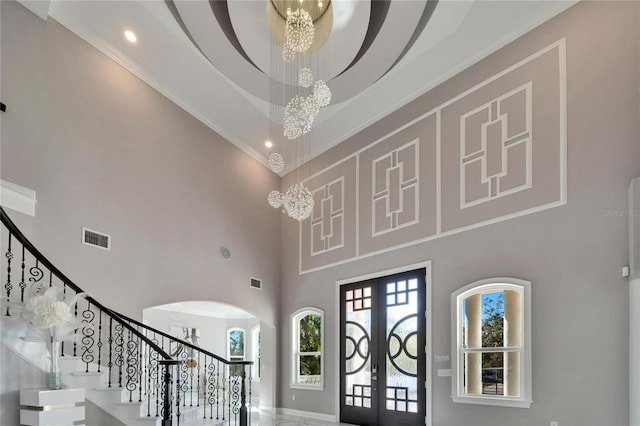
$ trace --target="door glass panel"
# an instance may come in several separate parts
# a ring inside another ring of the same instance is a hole
[[[362,425],[417,425],[423,422],[426,414],[425,367],[425,280],[426,271],[422,269],[345,285],[340,291],[340,421],[347,424]]]
[[[418,382],[417,378],[418,366],[418,343],[417,339],[418,321],[418,295],[417,282],[413,285],[410,279],[408,285],[406,281],[400,281],[396,283],[387,283],[386,290],[386,339],[387,343],[386,358],[386,408],[391,411],[408,412],[418,412]]]
[[[345,376],[345,405],[366,408],[371,408],[371,385],[371,361],[370,350],[372,321],[371,300],[372,295],[371,286],[346,292],[345,296]]]

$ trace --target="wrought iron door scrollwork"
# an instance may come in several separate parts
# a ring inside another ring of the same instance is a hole
[[[345,372],[348,375],[355,374],[361,371],[365,366],[370,357],[370,347],[371,339],[366,329],[361,324],[351,321],[346,321],[346,330],[347,328],[345,339],[353,345],[353,350],[349,353],[345,353],[345,360],[348,361],[354,360],[351,364],[346,364],[352,368]],[[363,334],[357,339],[354,337],[358,332]]]
[[[400,366],[396,360],[401,357],[405,356],[413,360],[417,360],[417,355],[410,352],[408,343],[410,339],[417,337],[417,332],[415,331],[408,333],[403,337],[395,331],[402,327],[400,326],[405,322],[413,320],[417,320],[417,314],[412,314],[403,318],[396,322],[390,331],[387,341],[387,354],[389,360],[398,371],[408,376],[417,377],[417,365],[415,363],[411,363],[411,365],[416,371],[410,372]],[[396,350],[392,354],[392,345]],[[392,344],[392,340],[396,342],[396,344]]]

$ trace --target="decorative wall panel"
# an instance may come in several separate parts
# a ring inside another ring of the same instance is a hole
[[[460,121],[460,205],[462,209],[489,201],[500,197],[531,188],[531,82],[530,82],[461,116]]]
[[[359,193],[360,197],[359,228],[360,253],[368,253],[435,235],[437,210],[436,131],[437,123],[436,114],[432,114],[372,145],[359,153]]]
[[[353,155],[304,182],[313,191],[316,204],[312,217],[300,223],[300,273],[308,272],[326,267],[561,205],[566,204],[566,72],[565,43],[562,39],[524,59],[370,144]]]
[[[447,103],[441,110],[441,155],[442,231],[447,232],[517,215],[564,202],[565,133],[564,128],[566,103],[563,76],[560,71],[564,66],[564,44],[557,43],[487,81],[465,92]]]
[[[357,256],[356,246],[357,242],[356,233],[356,156],[354,155],[304,181],[305,185],[312,191],[314,198],[314,208],[309,219],[305,220],[300,227],[300,258],[301,270],[316,267]]]

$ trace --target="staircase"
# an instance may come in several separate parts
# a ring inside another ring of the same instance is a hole
[[[74,313],[78,326],[73,333],[73,341],[60,344],[60,367],[62,382],[66,387],[81,387],[85,389],[86,398],[126,425],[155,425],[159,426],[224,424],[245,426],[250,424],[251,378],[251,361],[230,361],[109,309],[89,296],[75,304]],[[3,340],[11,340],[5,336],[21,334],[20,327],[26,329],[24,304],[33,296],[44,293],[49,287],[58,286],[65,301],[83,291],[44,257],[26,238],[10,219],[4,210],[0,208],[2,227],[0,237],[6,250],[1,265],[4,299],[2,308],[3,328],[14,327],[15,333],[3,333]],[[37,355],[38,351],[23,349],[30,344],[23,339],[21,348],[15,351],[28,358],[27,352]],[[3,341],[10,347],[12,342]]]

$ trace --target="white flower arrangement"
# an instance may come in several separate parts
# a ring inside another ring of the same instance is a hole
[[[62,288],[53,286],[49,288],[42,294],[35,295],[28,300],[25,307],[28,312],[31,326],[42,330],[49,330],[50,341],[60,341],[67,340],[77,328],[81,327],[81,322],[74,319],[72,309],[77,302],[82,298],[86,297],[86,293],[78,293],[67,302],[59,300],[59,294]]]

